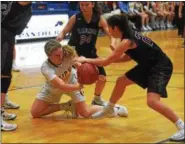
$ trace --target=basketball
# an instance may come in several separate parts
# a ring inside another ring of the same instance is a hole
[[[80,64],[82,65],[78,67],[77,72],[78,80],[80,84],[82,84],[89,85],[94,83],[98,80],[99,74],[98,68],[94,65],[89,63],[82,63],[84,64]]]

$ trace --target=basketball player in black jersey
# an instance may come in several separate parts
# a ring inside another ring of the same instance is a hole
[[[4,120],[11,120],[16,118],[16,115],[5,112],[3,107],[5,100],[5,96],[7,92],[10,85],[12,76],[11,74],[13,58],[13,50],[15,42],[15,36],[19,34],[23,31],[31,17],[31,2],[25,2],[17,1],[19,2],[13,1],[15,2],[9,1],[2,1],[1,4],[1,84],[2,82],[1,89],[1,119],[2,121],[1,126],[1,130],[8,131],[14,130],[17,128],[17,124],[10,124],[5,122]]]
[[[106,58],[98,59],[88,59],[80,56],[77,60],[80,62],[87,62],[95,64],[99,66],[106,66],[114,62],[124,62],[128,61],[132,59],[137,62],[136,66],[117,79],[116,84],[112,93],[112,95],[108,104],[101,112],[96,113],[96,117],[108,116],[114,112],[114,106],[122,96],[127,86],[132,84],[136,84],[143,88],[147,88],[147,105],[154,110],[158,112],[175,124],[178,130],[179,130],[176,134],[171,137],[172,140],[177,141],[184,140],[184,122],[168,107],[161,102],[159,98],[167,98],[167,94],[166,87],[170,79],[172,72],[173,68],[171,60],[168,57],[160,48],[159,46],[150,39],[141,35],[137,32],[131,30],[128,25],[128,21],[126,15],[115,15],[110,17],[107,21],[109,26],[109,31],[112,36],[116,38],[121,38],[122,40],[119,45],[116,46],[112,54]]]
[[[65,27],[60,33],[58,37],[56,39],[59,41],[63,40],[66,34],[70,32],[71,32],[71,36],[68,44],[75,47],[76,51],[79,56],[83,56],[89,58],[97,58],[96,47],[95,47],[98,34],[100,27],[109,35],[108,31],[108,27],[106,21],[103,17],[101,17],[95,4],[95,2],[79,2],[81,12],[72,16]],[[106,81],[106,73],[103,67],[98,67],[100,75],[98,80],[96,83],[94,101],[93,99],[92,104],[95,104],[105,106],[106,104],[101,98],[100,96],[104,88]],[[111,44],[112,43],[116,42],[112,39],[111,40]]]

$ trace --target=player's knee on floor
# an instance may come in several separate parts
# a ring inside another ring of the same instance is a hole
[[[1,78],[1,93],[7,93],[11,82],[12,77],[3,77],[5,78]]]
[[[31,114],[33,118],[40,118],[42,116],[41,113],[34,109],[31,109]]]
[[[87,105],[86,105],[84,101],[80,102],[79,102],[76,107],[76,113],[81,116],[85,118],[87,118],[91,116],[91,114],[89,110]]]
[[[99,79],[98,80],[104,83],[107,81],[106,76],[102,75],[99,75]]]
[[[89,111],[85,109],[86,110],[79,111],[78,114],[84,118],[89,118],[91,115]]]

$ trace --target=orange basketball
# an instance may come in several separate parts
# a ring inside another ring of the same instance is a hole
[[[78,80],[80,84],[85,84],[87,85],[95,83],[98,79],[99,75],[99,73],[98,69],[95,65],[88,63],[82,63],[84,64],[80,64],[82,65],[78,67],[77,72]]]

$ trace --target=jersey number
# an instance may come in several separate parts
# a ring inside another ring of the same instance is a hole
[[[148,38],[143,36],[138,33],[135,33],[135,37],[140,40],[142,40],[142,41],[150,46],[153,46],[153,42]]]
[[[85,43],[90,43],[91,41],[91,39],[92,35],[87,36],[85,35],[81,35],[80,38],[80,45],[81,45]]]

